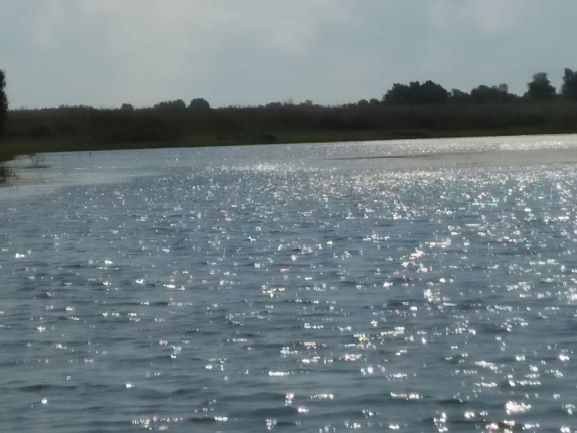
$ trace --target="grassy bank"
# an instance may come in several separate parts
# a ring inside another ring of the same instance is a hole
[[[412,138],[421,138],[577,132],[577,103],[564,100],[553,100],[545,102],[524,101],[494,104],[453,103],[433,105],[356,104],[340,107],[325,107],[309,104],[278,104],[264,107],[226,108],[208,110],[172,109],[105,110],[86,107],[65,107],[57,109],[10,111],[5,136],[0,142],[0,160],[8,160],[17,155],[45,152],[165,147],[219,146],[270,143],[322,142]]]

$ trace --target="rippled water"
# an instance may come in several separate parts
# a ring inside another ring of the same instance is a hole
[[[401,142],[63,154],[45,156],[49,168],[22,172],[24,177],[40,177],[51,182],[0,190],[0,431],[58,433],[150,431],[199,432],[307,431],[496,432],[514,431],[571,433],[577,428],[577,260],[577,166],[573,164],[505,164],[432,157],[428,153],[576,146],[577,137],[522,138],[469,141]],[[414,161],[395,157],[420,154]]]

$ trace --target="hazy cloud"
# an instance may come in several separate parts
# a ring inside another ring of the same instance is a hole
[[[393,82],[433,79],[448,87],[458,87],[468,90],[476,84],[508,82],[514,90],[522,92],[532,73],[544,70],[557,83],[564,66],[577,67],[577,55],[572,48],[577,32],[571,18],[577,15],[577,3],[572,0],[557,0],[546,3],[540,0],[355,0],[295,0],[288,2],[260,0],[4,0],[0,26],[0,67],[7,71],[8,91],[12,106],[53,106],[62,103],[84,103],[99,106],[117,106],[124,101],[146,106],[163,99],[205,97],[215,104],[251,104],[293,98],[298,101],[309,98],[322,103],[341,103],[363,98],[380,97]]]

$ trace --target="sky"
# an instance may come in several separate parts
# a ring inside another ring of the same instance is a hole
[[[577,0],[130,0],[2,0],[0,6],[0,69],[5,70],[10,108],[38,108],[81,104],[112,109],[126,102],[142,108],[164,100],[205,98],[215,107],[233,105],[256,105],[275,101],[302,102],[308,99],[320,104],[331,105],[381,97],[395,83],[432,80],[449,89],[456,88],[467,91],[481,84],[494,85],[507,82],[512,92],[522,95],[534,72],[546,72],[554,85],[559,87],[564,68],[577,69],[577,25]]]

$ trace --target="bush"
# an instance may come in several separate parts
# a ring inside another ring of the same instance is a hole
[[[6,83],[5,78],[5,74],[3,70],[0,70],[0,136],[4,132],[4,128],[8,110],[8,103],[6,95],[4,90]]]

